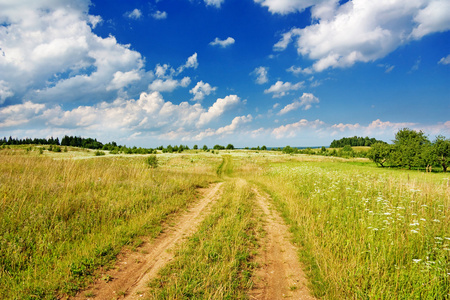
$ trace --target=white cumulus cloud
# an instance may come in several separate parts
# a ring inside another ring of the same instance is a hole
[[[273,93],[273,98],[281,97],[289,94],[290,91],[294,91],[299,89],[303,87],[304,85],[304,81],[293,84],[289,82],[286,82],[278,81],[268,89],[265,90],[264,93]]]
[[[159,20],[166,19],[167,17],[167,12],[163,11],[160,11],[158,10],[152,14],[152,17],[155,19]]]
[[[263,84],[268,82],[268,68],[261,66],[256,68],[255,68],[253,72],[251,74],[255,75],[256,77],[256,83],[259,84]]]
[[[209,84],[202,81],[199,81],[194,88],[192,88],[189,92],[195,96],[192,99],[192,100],[197,101],[202,101],[205,97],[209,95],[217,89],[217,87],[213,87]]]
[[[295,137],[298,133],[304,129],[316,129],[326,124],[322,121],[318,120],[318,119],[314,121],[309,121],[305,119],[302,119],[297,122],[285,125],[283,125],[272,130],[271,134],[277,139],[283,138],[286,137]]]
[[[56,102],[75,103],[79,101],[86,101],[112,99],[117,96],[113,88],[121,88],[117,78],[118,74],[140,74],[143,70],[144,62],[140,53],[129,49],[129,45],[120,45],[113,36],[102,38],[91,31],[101,21],[101,17],[88,15],[90,1],[48,0],[37,0],[35,1],[14,1],[0,9],[0,37],[2,52],[0,59],[0,80],[8,89],[8,94],[14,103],[22,102],[23,98],[36,102]]]
[[[312,67],[313,71],[320,72],[329,68],[338,68],[349,67],[358,62],[370,62],[384,57],[400,46],[434,32],[442,32],[450,29],[450,2],[445,0],[417,0],[413,1],[391,0],[370,1],[364,0],[352,0],[340,5],[335,1],[298,1],[294,0],[278,1],[258,1],[263,5],[268,6],[270,11],[274,13],[287,13],[301,10],[307,7],[312,7],[311,11],[313,19],[318,21],[304,28],[294,28],[283,34],[281,39],[274,46],[274,50],[281,51],[287,48],[289,44],[294,43],[298,53],[315,61]]]
[[[226,111],[237,105],[240,101],[240,98],[236,95],[229,95],[224,98],[220,98],[205,112],[201,114],[199,120],[197,124],[199,127],[204,125],[210,122],[221,115]]]
[[[164,79],[157,79],[152,82],[148,87],[149,91],[167,92],[171,92],[177,88],[180,87],[186,87],[190,84],[191,80],[189,77],[185,77],[181,80],[173,79],[172,78]]]
[[[203,1],[207,4],[206,5],[210,6],[214,6],[218,8],[220,8],[221,4],[225,1],[223,0],[205,0]]]
[[[231,37],[226,38],[228,39],[222,40],[217,37],[216,37],[214,41],[210,42],[210,45],[215,46],[219,46],[223,48],[227,47],[235,43],[235,39]]]
[[[319,103],[319,99],[312,94],[310,93],[303,93],[303,94],[299,99],[294,101],[290,104],[286,105],[278,114],[278,115],[282,115],[299,108],[302,108],[303,110],[307,110],[311,108],[312,104]]]
[[[142,17],[142,13],[141,10],[140,10],[136,8],[136,9],[132,10],[134,11],[128,12],[127,11],[126,16],[131,19],[135,19],[136,20],[141,18]]]
[[[185,69],[190,68],[196,69],[198,66],[199,65],[197,57],[197,53],[195,53],[189,57],[184,65],[180,66],[178,69],[178,73],[180,73],[184,71]]]
[[[450,63],[450,54],[448,55],[447,56],[442,58],[439,60],[438,64],[449,65]]]

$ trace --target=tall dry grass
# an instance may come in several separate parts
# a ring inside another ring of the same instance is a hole
[[[131,243],[140,235],[156,236],[161,230],[162,224],[166,218],[184,208],[196,199],[196,188],[207,185],[215,178],[216,161],[202,158],[201,167],[191,168],[192,163],[189,157],[181,158],[175,156],[178,166],[171,165],[170,158],[163,160],[158,169],[148,168],[143,157],[107,157],[79,160],[70,159],[60,160],[40,156],[36,153],[18,149],[2,149],[0,153],[0,299],[52,299],[72,294],[85,284],[87,278],[100,266],[107,265],[115,256],[123,245]]]

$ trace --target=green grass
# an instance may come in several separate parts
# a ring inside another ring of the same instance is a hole
[[[149,168],[144,158],[107,157],[85,160],[64,159],[58,160],[40,155],[38,151],[26,151],[20,148],[0,150],[0,299],[53,299],[73,294],[86,283],[98,267],[108,265],[124,245],[131,244],[141,235],[155,236],[159,234],[167,217],[180,211],[196,199],[196,188],[204,186],[216,179],[215,172],[217,161],[202,157],[198,158],[198,165],[192,169],[190,160],[186,157],[162,158],[160,167],[156,169]]]
[[[224,192],[196,233],[175,252],[175,259],[162,270],[161,277],[151,282],[153,298],[232,299],[245,299],[252,284],[253,258],[261,224],[254,212],[255,197],[245,180],[255,182],[268,193],[290,227],[296,244],[300,246],[300,260],[304,263],[315,295],[325,299],[445,299],[450,297],[450,199],[448,174],[378,168],[367,160],[301,155],[284,155],[278,152],[231,151],[223,156],[200,151],[177,154],[157,154],[158,168],[150,168],[146,156],[132,156],[108,155],[95,157],[93,152],[69,149],[60,153],[45,151],[40,147],[20,146],[0,148],[0,299],[57,299],[72,295],[87,283],[102,265],[106,269],[125,244],[133,250],[142,242],[141,235],[156,237],[170,221],[170,217],[188,207],[197,197],[196,189],[218,180],[224,181]],[[114,280],[106,276],[105,281]]]
[[[262,164],[263,171],[252,178],[269,192],[294,234],[295,240],[302,248],[301,259],[307,266],[315,294],[326,299],[443,299],[450,294],[450,249],[449,192],[444,174],[429,174],[377,168],[370,166],[358,166],[340,162],[291,162],[286,163]]]
[[[248,185],[237,186],[228,180],[224,193],[213,208],[211,213],[201,225],[200,229],[184,244],[175,252],[175,260],[167,266],[160,272],[161,276],[150,283],[152,299],[247,299],[247,293],[252,284],[251,276],[254,265],[251,261],[256,245],[256,222],[253,214],[254,196]]]

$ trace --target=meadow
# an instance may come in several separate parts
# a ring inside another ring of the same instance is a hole
[[[198,189],[218,181],[224,182],[223,193],[197,231],[175,251],[175,259],[162,270],[158,279],[151,282],[152,298],[245,299],[252,286],[253,257],[258,254],[258,240],[264,238],[251,186],[257,187],[267,192],[293,233],[293,243],[299,247],[299,258],[309,276],[310,287],[317,298],[327,299],[444,299],[450,296],[450,203],[448,174],[379,168],[367,160],[303,155],[289,155],[268,151],[221,151],[217,154],[191,150],[181,154],[157,154],[158,168],[152,168],[146,162],[146,156],[121,156],[108,154],[96,157],[94,152],[71,149],[67,152],[56,153],[18,146],[12,149],[0,149],[0,299],[53,299],[70,297],[95,277],[99,268],[109,268],[122,247],[138,248],[142,236],[157,237],[172,216],[179,214],[198,198]]]
[[[170,158],[161,155],[159,168],[150,168],[143,157],[123,157],[119,156],[97,157],[84,151],[61,153],[62,157],[52,153],[39,154],[39,150],[29,151],[24,148],[0,149],[0,299],[54,299],[72,295],[86,284],[97,268],[107,267],[123,246],[139,244],[139,236],[156,236],[161,232],[163,224],[172,215],[186,208],[197,196],[197,188],[206,186],[216,179],[216,165],[222,160],[217,157],[188,158],[181,156]],[[92,159],[73,159],[73,155],[82,158],[90,157]]]
[[[243,164],[242,174],[260,186],[270,194],[295,236],[295,241],[300,247],[300,258],[309,273],[311,285],[316,296],[326,299],[444,299],[450,296],[450,266],[449,175],[376,168],[371,163],[360,161],[332,161],[305,156],[278,158],[272,161],[266,157],[247,158],[248,162]],[[253,172],[247,165],[253,163]]]

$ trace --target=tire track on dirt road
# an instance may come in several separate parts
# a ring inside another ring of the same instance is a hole
[[[259,255],[256,260],[260,266],[255,275],[255,286],[250,292],[250,299],[260,299],[272,300],[289,298],[293,299],[312,300],[316,299],[311,294],[307,286],[308,282],[300,264],[297,253],[298,249],[291,243],[291,237],[288,228],[283,220],[274,209],[271,209],[269,202],[269,195],[261,193],[258,189],[254,188],[254,192],[257,198],[257,202],[264,214],[265,221],[263,227],[266,234],[262,241],[261,250]]]
[[[120,298],[123,299],[142,299],[148,289],[147,284],[151,279],[157,276],[159,270],[173,258],[173,254],[170,250],[185,237],[192,234],[207,215],[208,205],[219,197],[220,193],[220,188],[223,183],[218,183],[202,192],[204,195],[199,202],[192,207],[185,213],[177,217],[173,220],[174,226],[166,229],[161,235],[154,240],[143,244],[139,248],[137,252],[124,251],[119,255],[115,268],[107,271],[102,278],[97,279],[94,284],[84,291],[79,293],[74,299],[86,299],[107,300]]]

